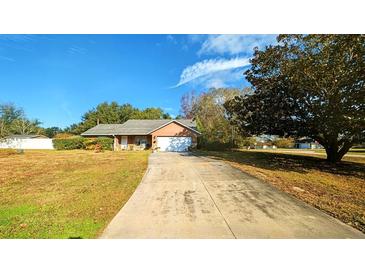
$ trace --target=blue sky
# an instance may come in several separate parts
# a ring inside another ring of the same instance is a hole
[[[54,126],[65,127],[80,121],[82,114],[104,101],[123,103],[129,103],[138,108],[160,107],[173,116],[179,114],[179,105],[181,94],[191,90],[201,92],[213,87],[241,87],[248,86],[242,74],[246,68],[255,46],[262,47],[275,41],[275,35],[0,35],[0,103],[13,103],[25,110],[28,118],[40,120],[45,127]]]

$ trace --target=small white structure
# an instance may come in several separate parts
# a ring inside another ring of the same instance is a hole
[[[41,135],[13,135],[1,140],[0,141],[0,149],[50,149],[54,149],[52,139],[49,138]]]
[[[297,139],[295,144],[295,148],[300,149],[321,149],[324,147],[321,145],[316,141],[311,138],[307,137],[303,137],[298,139]]]

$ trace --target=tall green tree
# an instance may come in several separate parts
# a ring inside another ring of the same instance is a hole
[[[1,104],[0,107],[0,138],[3,138],[11,134],[11,124],[12,124],[14,120],[19,119],[23,116],[23,110],[19,108],[18,108],[13,104]]]
[[[256,48],[251,63],[252,67],[245,72],[246,78],[253,86],[253,94],[245,96],[239,96],[225,104],[231,119],[246,134],[275,134],[283,136],[308,136],[319,142],[326,150],[328,162],[339,162],[353,144],[362,142],[365,138],[365,35],[278,35],[278,45],[265,47],[267,48],[261,51]]]
[[[99,123],[102,124],[120,124],[125,122],[130,119],[169,119],[169,115],[163,112],[163,110],[159,108],[147,108],[143,110],[136,108],[129,104],[124,104],[120,105],[116,102],[109,103],[105,102],[100,104],[95,108],[85,113],[82,117],[82,121],[78,124],[71,125],[69,128],[65,129],[66,132],[70,132],[75,134],[79,134],[95,126]]]
[[[41,126],[40,128],[41,123],[38,119],[30,120],[24,117],[22,117],[22,118],[14,120],[11,125],[10,128],[11,133],[16,134],[24,135],[33,134],[40,134],[42,131]]]
[[[92,109],[88,111],[82,116],[82,120],[79,124],[73,125],[70,128],[71,131],[76,134],[79,134],[93,127],[99,123],[102,124],[114,124],[123,123],[129,119],[133,114],[138,111],[136,108],[134,108],[129,104],[120,105],[116,102],[106,103],[108,102],[103,102]]]
[[[27,119],[22,108],[17,107],[13,104],[2,104],[0,107],[0,138],[3,138],[9,135],[14,134],[24,134],[22,135],[31,134],[38,134],[41,130],[40,125],[40,121],[36,120],[31,120]]]
[[[135,112],[131,115],[131,119],[171,119],[170,115],[166,114],[161,108],[147,108],[141,111],[139,110]]]
[[[1,104],[0,107],[0,117],[4,124],[9,125],[15,120],[18,119],[22,118],[24,116],[24,112],[22,108],[19,108],[14,105],[15,104],[8,103],[10,104]]]

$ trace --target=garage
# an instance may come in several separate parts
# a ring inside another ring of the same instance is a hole
[[[157,146],[159,149],[159,151],[168,151],[177,152],[188,151],[188,149],[192,144],[192,138],[190,137],[157,137]]]

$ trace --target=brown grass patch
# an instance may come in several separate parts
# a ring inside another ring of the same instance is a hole
[[[139,183],[146,169],[149,152],[111,152],[95,153],[91,151],[76,151],[27,151],[23,154],[12,155],[0,159],[0,238],[92,238],[98,236],[108,223],[129,198]]]
[[[231,151],[229,152],[198,152],[198,154],[223,160],[242,170],[271,184],[279,189],[288,193],[322,210],[348,224],[364,232],[365,230],[365,158],[361,157],[346,157],[340,164],[333,164],[327,163],[324,159],[324,155],[293,155],[288,152],[280,152],[280,153],[260,151]]]
[[[13,149],[0,149],[0,158],[8,157],[8,156],[17,154],[17,151]]]

